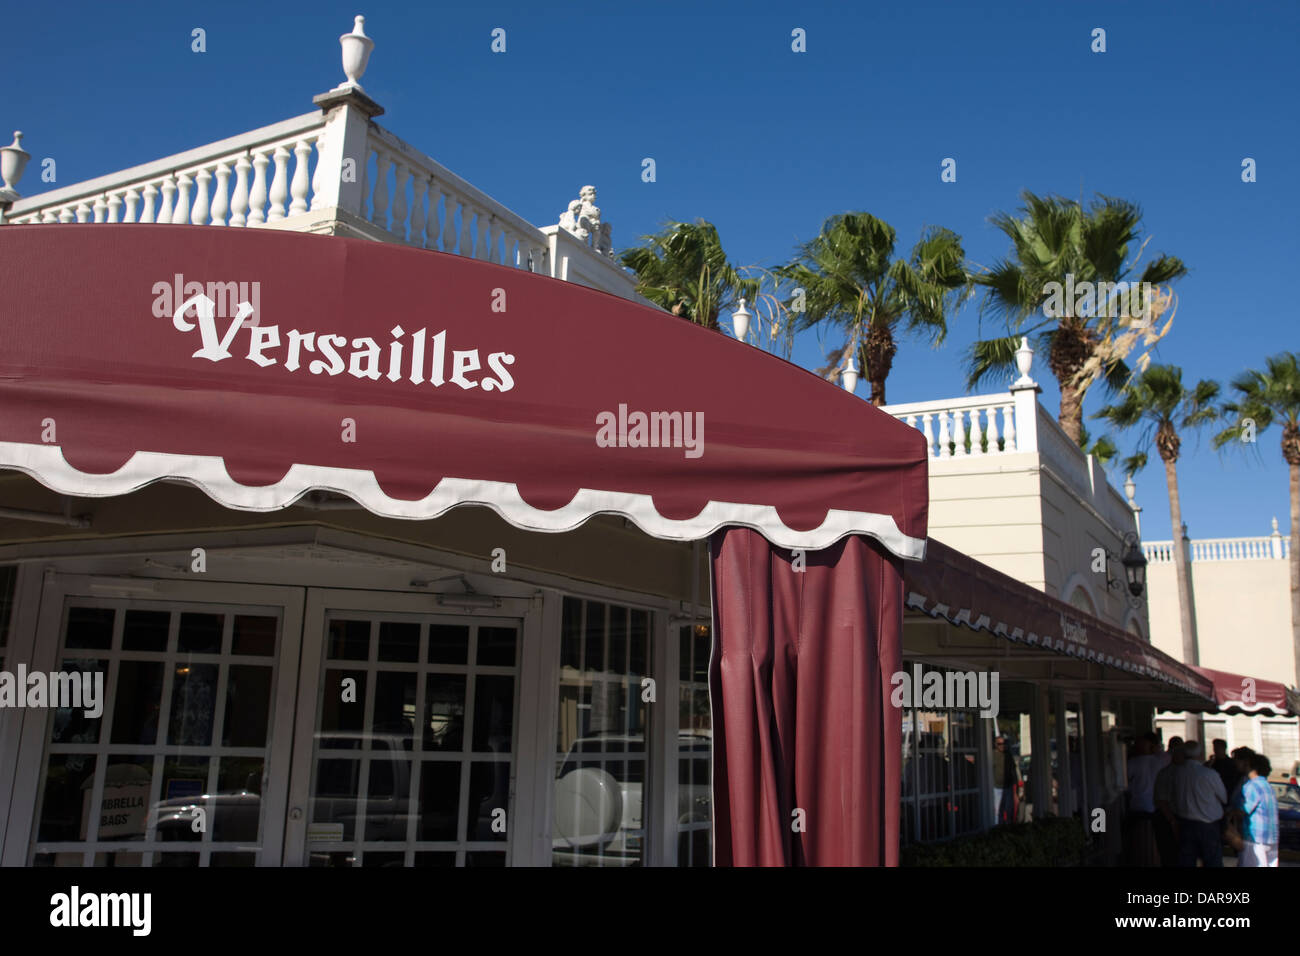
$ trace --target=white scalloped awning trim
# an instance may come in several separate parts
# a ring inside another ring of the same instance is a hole
[[[1265,713],[1280,716],[1289,716],[1289,711],[1270,703],[1258,702],[1252,705],[1248,705],[1238,699],[1231,699],[1219,702],[1220,712],[1232,711],[1247,714],[1254,714]]]
[[[513,483],[445,477],[426,497],[415,501],[388,497],[370,471],[296,464],[274,485],[248,486],[231,479],[221,458],[138,451],[120,469],[110,474],[85,473],[69,465],[58,445],[0,442],[0,467],[22,471],[57,493],[83,497],[110,497],[128,494],[160,480],[182,480],[196,485],[218,503],[232,509],[261,512],[284,509],[309,492],[323,490],[345,495],[378,516],[403,519],[432,519],[462,504],[487,506],[512,525],[525,530],[553,533],[573,530],[598,513],[625,516],[651,537],[672,540],[699,540],[726,526],[745,526],[757,531],[778,547],[820,550],[853,533],[874,537],[900,558],[919,560],[924,557],[925,539],[904,535],[890,515],[829,509],[820,527],[805,532],[787,528],[773,506],[710,501],[695,518],[677,520],[660,516],[649,495],[580,488],[570,503],[556,510],[541,510],[524,502]]]
[[[1006,622],[992,623],[990,617],[981,613],[973,625],[970,620],[972,610],[960,608],[955,614],[948,605],[937,602],[927,609],[930,598],[914,590],[907,593],[906,606],[920,611],[934,618],[942,618],[954,625],[963,625],[972,630],[982,630],[1018,643],[1041,647],[1068,656],[1084,658],[1114,668],[1154,678],[1189,693],[1197,693],[1190,684],[1176,680],[1160,670],[1149,665],[1104,654],[1049,635],[1039,635],[1031,630],[1027,635],[1021,627],[1015,627],[1009,631]]]

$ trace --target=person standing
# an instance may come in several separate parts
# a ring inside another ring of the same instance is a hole
[[[1207,867],[1222,867],[1222,823],[1227,797],[1220,775],[1202,763],[1203,747],[1195,740],[1184,743],[1185,760],[1174,772],[1172,791],[1172,803],[1179,830],[1179,865],[1183,867],[1196,867],[1198,859]]]
[[[1178,865],[1179,830],[1173,803],[1174,779],[1185,759],[1181,737],[1172,737],[1166,752],[1156,757],[1163,764],[1155,777],[1153,785],[1153,800],[1156,812],[1152,819],[1161,867],[1174,867]]]
[[[1239,775],[1235,761],[1228,754],[1226,740],[1217,737],[1212,743],[1213,752],[1207,763],[1209,767],[1219,774],[1224,784],[1225,792],[1232,794],[1239,780]]]
[[[995,739],[995,747],[993,755],[994,803],[997,814],[996,824],[1015,823],[1015,802],[1016,790],[1020,777],[1014,754],[1008,750],[1006,736],[998,735]]]
[[[1159,862],[1154,826],[1156,811],[1154,800],[1155,779],[1160,767],[1161,758],[1158,750],[1158,739],[1154,733],[1147,733],[1134,741],[1134,754],[1127,762],[1129,805],[1129,822],[1127,846],[1129,863],[1136,866],[1158,866]]]
[[[1242,836],[1244,844],[1238,858],[1238,867],[1277,867],[1279,840],[1278,807],[1272,788],[1267,779],[1271,769],[1271,763],[1265,755],[1255,754],[1250,758],[1250,770],[1237,798],[1235,809],[1242,817]]]

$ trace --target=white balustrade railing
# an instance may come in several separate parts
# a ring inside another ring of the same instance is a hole
[[[1279,559],[1288,559],[1290,555],[1290,538],[1277,534],[1264,536],[1208,539],[1194,539],[1190,541],[1191,561],[1237,561]],[[1143,543],[1144,553],[1149,563],[1170,563],[1174,561],[1174,541],[1157,541]]]
[[[307,172],[314,152],[321,150],[325,128],[323,115],[308,114],[140,166],[15,202],[4,218],[7,223],[163,223],[226,226],[248,226],[277,221],[307,209],[312,179]]]
[[[549,237],[527,221],[418,150],[372,123],[367,136],[365,172],[359,216],[386,231],[391,240],[539,272],[548,271]]]
[[[321,211],[331,198],[346,194],[339,181],[345,172],[340,162],[328,168],[322,157],[344,158],[341,143],[329,143],[329,137],[346,135],[345,124],[330,124],[322,113],[306,115],[127,170],[17,201],[4,215],[5,223],[158,223],[250,227],[274,224],[304,213]],[[378,229],[378,238],[549,274],[550,237],[511,210],[371,121],[364,131],[364,159],[354,167],[361,182],[359,207],[341,210]]]
[[[882,410],[899,420],[916,428],[925,436],[930,457],[944,459],[1013,453],[1018,450],[1016,431],[1015,398],[1009,393],[883,406]]]

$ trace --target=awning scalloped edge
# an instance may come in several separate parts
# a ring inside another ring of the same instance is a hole
[[[669,519],[659,514],[650,495],[580,488],[568,504],[556,510],[537,509],[521,499],[516,484],[485,480],[443,477],[429,494],[418,500],[395,499],[384,493],[371,471],[296,464],[275,485],[247,486],[232,480],[222,458],[138,451],[116,472],[105,474],[85,473],[69,465],[58,445],[0,442],[0,467],[24,472],[55,492],[80,497],[110,497],[128,494],[162,480],[181,480],[197,486],[216,502],[231,509],[259,512],[280,511],[311,491],[330,491],[347,496],[375,515],[408,520],[433,519],[463,504],[488,507],[513,526],[525,530],[552,533],[572,531],[597,514],[621,515],[655,538],[684,541],[701,540],[723,527],[740,526],[754,529],[779,548],[820,550],[853,533],[872,536],[901,559],[921,560],[925,554],[925,539],[904,535],[891,516],[829,509],[820,527],[800,532],[786,526],[773,506],[710,501],[693,519]]]
[[[974,631],[984,631],[1017,643],[1041,647],[1071,657],[1094,662],[1109,667],[1154,678],[1189,693],[1195,693],[1194,688],[1149,665],[1087,649],[1080,649],[1071,642],[1045,634],[1040,636],[1032,630],[1026,634],[1020,626],[1009,630],[1005,622],[992,623],[987,615],[981,614],[975,623],[971,623],[971,609],[961,609],[954,613],[948,605],[937,602],[927,608],[930,599],[926,595],[909,590],[906,600],[906,606],[926,614],[933,618],[941,618],[954,625],[963,625]]]

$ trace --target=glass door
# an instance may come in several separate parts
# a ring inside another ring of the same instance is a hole
[[[76,579],[55,576],[45,590],[32,670],[48,674],[48,687],[82,688],[83,698],[49,699],[38,720],[28,716],[17,779],[36,782],[22,792],[29,805],[19,812],[32,822],[24,864],[40,866],[254,866],[280,863],[302,601],[301,589],[160,582]]]
[[[522,619],[477,613],[430,613],[430,596],[312,590],[309,594],[285,859],[311,866],[507,866],[511,861],[517,752]]]

